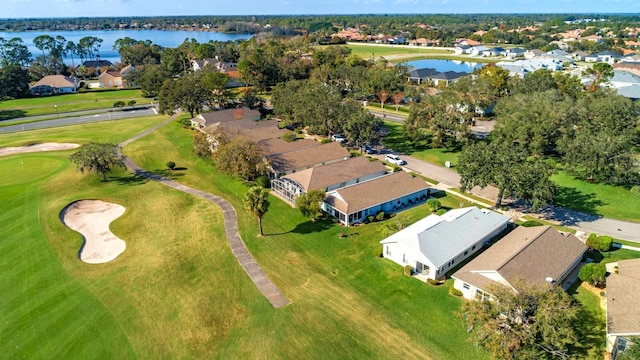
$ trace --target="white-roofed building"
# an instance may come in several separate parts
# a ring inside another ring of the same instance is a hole
[[[483,248],[485,242],[490,240],[505,229],[510,221],[509,217],[484,209],[480,209],[476,207],[469,207],[449,211],[441,216],[433,214],[428,216],[379,242],[383,245],[382,255],[402,266],[411,265],[415,272],[432,279],[439,279],[444,277],[446,273],[469,257]]]

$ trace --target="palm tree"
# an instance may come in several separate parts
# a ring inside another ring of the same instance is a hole
[[[264,236],[262,226],[262,218],[267,211],[269,204],[267,198],[268,194],[267,190],[261,187],[255,186],[257,187],[251,187],[245,195],[243,200],[245,209],[254,216],[258,218],[260,232],[260,236]]]

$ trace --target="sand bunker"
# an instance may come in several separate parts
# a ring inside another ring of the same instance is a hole
[[[84,238],[84,243],[79,252],[79,256],[82,261],[93,264],[105,263],[113,260],[125,251],[126,245],[125,241],[115,236],[109,229],[109,224],[122,215],[125,211],[125,207],[117,204],[105,202],[98,200],[81,200],[68,205],[61,213],[62,221],[70,228],[82,234]]]
[[[27,146],[15,147],[0,147],[0,156],[4,156],[22,153],[36,152],[49,151],[56,151],[67,150],[77,148],[81,145],[78,144],[68,143],[44,143],[40,144],[36,144]]]

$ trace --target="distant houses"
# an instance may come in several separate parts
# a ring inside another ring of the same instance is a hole
[[[418,85],[429,82],[436,86],[442,84],[447,85],[451,83],[455,82],[460,78],[469,74],[465,72],[458,72],[452,71],[440,72],[435,69],[431,68],[424,68],[420,69],[413,69],[409,71],[407,80],[410,82]]]
[[[74,77],[69,77],[62,75],[47,75],[42,78],[29,89],[29,93],[34,96],[38,96],[60,94],[65,94],[76,93],[79,86],[78,80]]]

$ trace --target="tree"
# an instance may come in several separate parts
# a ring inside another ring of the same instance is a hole
[[[580,270],[578,275],[581,280],[590,284],[594,286],[600,286],[605,283],[606,268],[603,263],[589,263],[582,266]]]
[[[381,109],[384,109],[384,105],[385,103],[389,97],[389,92],[385,90],[381,90],[377,95],[379,100],[381,104]]]
[[[266,173],[266,165],[262,148],[255,143],[238,134],[228,134],[221,130],[211,134],[214,144],[216,144],[215,150],[212,154],[213,160],[215,161],[217,169],[230,175],[239,177],[246,181],[252,181]]]
[[[326,194],[324,190],[318,189],[312,189],[305,193],[298,196],[295,201],[296,206],[301,212],[305,217],[310,217],[313,222],[321,213],[321,205],[325,198]]]
[[[514,285],[517,291],[502,284],[491,286],[486,290],[491,294],[491,300],[486,299],[467,302],[463,305],[459,314],[463,319],[473,341],[487,350],[494,358],[505,359],[570,359],[570,348],[577,339],[573,324],[577,318],[578,308],[567,293],[558,286],[533,285],[518,281]]]
[[[458,170],[461,176],[461,187],[464,192],[476,186],[485,187],[492,184],[496,186],[499,192],[494,206],[500,207],[504,196],[512,196],[526,200],[532,203],[532,210],[535,211],[552,199],[555,188],[549,177],[555,172],[552,167],[537,157],[529,157],[526,151],[513,144],[499,144],[493,143],[487,144],[483,142],[466,146],[461,153],[458,162]]]
[[[28,94],[29,86],[29,75],[28,70],[24,68],[20,65],[15,63],[11,63],[5,65],[0,68],[0,99],[7,98],[17,98],[22,97]]]
[[[111,172],[113,167],[119,167],[124,168],[124,158],[119,152],[118,145],[97,143],[90,143],[82,146],[79,151],[73,154],[69,158],[69,160],[77,165],[78,169],[83,173],[85,170],[89,172],[95,172],[101,175],[104,181],[106,181],[106,174]]]
[[[177,79],[166,79],[158,94],[159,108],[161,113],[172,114],[178,109],[189,111],[191,117],[194,117],[196,112],[200,112],[206,105],[209,105],[211,97],[210,93],[201,82],[199,74],[191,73]]]
[[[394,94],[392,98],[396,108],[396,111],[398,111],[400,105],[404,99],[404,95],[400,92],[399,92],[395,94]]]
[[[130,106],[128,107],[133,108],[137,102],[135,101],[137,100],[130,100],[127,102],[127,106]]]
[[[586,245],[590,248],[597,251],[610,251],[612,243],[612,237],[604,235],[602,236],[598,236],[595,234],[591,234],[586,241]]]
[[[245,194],[243,201],[245,209],[254,216],[258,218],[259,227],[260,231],[260,236],[264,236],[263,232],[262,223],[262,218],[267,211],[269,206],[268,198],[268,190],[255,186],[257,187],[251,187]]]
[[[125,102],[120,100],[115,102],[114,101],[113,107],[116,108],[122,109],[125,105]]]
[[[210,91],[214,105],[220,108],[224,108],[229,101],[233,98],[233,94],[227,86],[230,79],[227,74],[219,72],[207,71],[206,70],[202,76],[201,82],[206,90]]]
[[[585,75],[592,75],[594,79],[589,87],[589,92],[594,92],[599,88],[601,84],[607,83],[609,79],[613,77],[614,73],[613,68],[610,64],[599,62],[594,64],[591,68],[587,68],[584,72]]]
[[[176,166],[176,163],[172,161],[168,161],[166,164],[166,165],[169,170],[174,170]]]
[[[434,212],[438,211],[441,207],[442,206],[439,200],[435,199],[429,199],[426,204],[429,209],[433,212]]]

